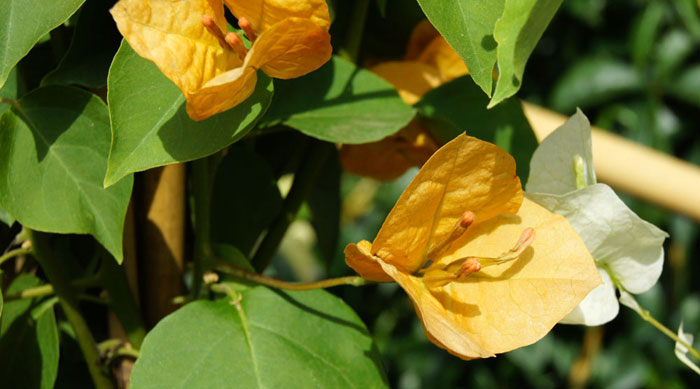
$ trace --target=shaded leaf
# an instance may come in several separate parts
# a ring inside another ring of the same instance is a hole
[[[0,116],[0,176],[5,177],[0,183],[0,206],[26,227],[47,232],[92,234],[120,263],[122,258],[122,234],[125,215],[131,192],[133,179],[129,178],[111,188],[103,189],[102,182],[107,166],[110,139],[108,111],[104,103],[98,97],[79,89],[57,86],[50,86],[35,90],[18,101],[18,106]]]
[[[108,1],[102,0],[88,0],[80,12],[69,49],[56,69],[47,74],[42,81],[42,85],[55,84],[73,84],[91,88],[98,88],[106,85],[109,68],[113,58],[118,49],[121,38],[108,11],[112,4]]]
[[[216,302],[198,301],[187,305],[164,319],[147,335],[131,377],[133,387],[195,388],[228,387],[234,383],[238,387],[350,387],[367,388],[387,386],[379,357],[370,335],[355,313],[339,299],[324,291],[286,292],[271,290],[264,287],[257,287],[240,292],[240,304],[234,305],[227,299]]]
[[[689,104],[696,106],[700,106],[700,65],[694,65],[687,68],[682,72],[678,76],[667,90],[669,94]]]
[[[266,111],[272,95],[272,84],[270,79],[260,72],[255,91],[247,100],[232,109],[200,122],[192,121],[186,113],[185,98],[177,87],[161,73],[153,63],[137,55],[124,40],[110,68],[108,98],[112,129],[112,142],[107,173],[104,179],[105,186],[111,186],[128,174],[159,166],[201,158],[210,155],[242,138],[251,130],[258,119]]]
[[[275,95],[272,105],[263,120],[265,126],[283,123],[317,139],[340,143],[364,143],[377,141],[396,132],[407,124],[414,115],[414,110],[400,99],[394,87],[370,71],[359,68],[347,61],[338,57],[333,57],[331,61],[318,70],[300,78],[289,80],[275,80]]]
[[[7,303],[2,320],[2,329],[0,333],[0,372],[3,387],[14,388],[53,388],[58,369],[59,352],[58,333],[52,304],[45,306],[39,305],[39,298],[18,300]],[[8,289],[7,294],[14,294],[31,287],[35,287],[41,284],[39,279],[31,275],[21,274]]]
[[[214,182],[211,205],[212,211],[211,218],[212,238],[214,242],[230,244],[242,252],[245,257],[249,257],[261,234],[275,218],[281,208],[282,200],[274,175],[266,160],[248,148],[243,145],[234,145],[229,149],[228,153],[218,167]]]
[[[0,88],[4,85],[10,72],[21,58],[25,56],[39,39],[69,18],[81,5],[86,0],[66,0],[53,3],[49,7],[43,0],[1,0],[0,5],[0,39],[3,43],[0,53]]]
[[[416,106],[428,117],[449,120],[459,129],[471,136],[494,143],[513,155],[516,161],[517,173],[524,183],[528,176],[530,159],[537,145],[537,141],[517,99],[507,99],[498,106],[491,109],[486,108],[488,100],[469,77],[462,77],[443,85],[427,93]],[[456,129],[452,126],[444,126],[437,127],[451,134]]]

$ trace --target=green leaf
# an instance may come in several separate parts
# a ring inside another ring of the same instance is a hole
[[[247,258],[240,250],[233,246],[226,244],[214,244],[213,247],[214,254],[219,258],[225,261],[229,262],[233,265],[240,268],[251,271],[255,271]]]
[[[14,223],[15,219],[3,209],[0,206],[0,221],[1,221],[7,225],[11,227]]]
[[[15,67],[10,73],[4,86],[0,90],[0,98],[15,100],[20,96],[20,85],[18,73],[17,69]],[[10,108],[10,104],[0,102],[0,114],[1,114]]]
[[[47,232],[92,234],[120,263],[122,258],[122,235],[125,215],[134,179],[130,178],[111,188],[103,189],[102,182],[107,166],[110,137],[108,111],[103,102],[97,97],[83,90],[68,87],[50,86],[35,90],[18,101],[18,106],[0,116],[0,177],[0,206],[26,227]]]
[[[231,147],[217,169],[213,187],[211,206],[212,210],[211,218],[212,240],[218,243],[226,243],[234,246],[246,256],[250,255],[261,234],[274,219],[279,212],[282,204],[282,199],[273,173],[266,160],[261,157],[243,145],[237,145]]]
[[[107,77],[110,65],[119,45],[121,37],[108,11],[112,7],[112,2],[101,0],[88,0],[80,12],[70,46],[67,52],[56,69],[47,74],[42,81],[42,85],[57,84],[73,84],[91,88],[99,88],[107,85]]]
[[[327,159],[320,171],[310,192],[307,201],[312,213],[311,223],[315,231],[321,253],[326,264],[330,264],[336,253],[339,236],[341,206],[340,189],[340,182],[342,171],[337,150],[332,144],[328,147],[333,147],[332,154]]]
[[[583,108],[599,105],[623,95],[641,91],[644,85],[643,77],[635,68],[628,64],[616,60],[601,58],[589,58],[581,61],[572,66],[556,83],[551,98],[551,104],[554,109],[561,112],[572,112],[578,107]]]
[[[362,69],[345,60],[336,56],[320,69],[300,78],[289,80],[275,80],[275,94],[272,105],[263,120],[265,127],[282,123],[298,130],[307,135],[322,140],[339,143],[364,143],[377,141],[396,132],[407,124],[414,115],[415,111],[401,100],[394,87],[378,76],[367,70]]]
[[[497,53],[497,59],[499,75],[497,83],[489,108],[494,106],[505,99],[513,95],[519,90],[527,61],[535,47],[563,0],[506,0],[504,13],[496,24],[494,32],[495,39],[498,44]]]
[[[326,388],[352,387],[363,388],[386,387],[387,383],[382,370],[380,357],[366,328],[354,312],[338,298],[324,291],[286,292],[257,287],[240,292],[240,303],[234,304],[227,299],[214,302],[201,300],[187,305],[165,318],[147,335],[130,379],[134,389],[155,387],[172,388],[260,387],[275,388],[317,387]]]
[[[472,79],[468,77],[462,77],[443,85],[427,93],[416,106],[427,116],[431,118],[451,121],[455,126],[437,126],[438,129],[447,129],[449,134],[453,132],[455,128],[461,129],[455,136],[464,131],[471,136],[495,143],[513,155],[516,161],[517,173],[523,182],[527,180],[529,169],[529,162],[532,155],[537,146],[537,142],[533,132],[522,110],[521,103],[515,98],[506,99],[497,107],[490,109],[485,108],[489,99],[479,89]]]
[[[3,86],[10,72],[15,66],[31,49],[40,38],[65,21],[78,9],[85,0],[65,0],[54,2],[49,6],[43,0],[0,0],[0,39],[3,43],[0,52],[0,87]]]
[[[103,183],[108,187],[131,173],[169,164],[197,159],[210,155],[242,138],[251,130],[261,115],[266,111],[272,96],[272,81],[259,71],[257,86],[250,98],[232,109],[200,122],[192,121],[186,113],[184,97],[178,88],[158,70],[153,63],[139,56],[124,40],[111,66],[108,81],[109,89],[108,98],[112,129],[112,142],[107,173]]]
[[[481,0],[453,0],[449,1],[437,0],[418,0],[419,4],[430,21],[453,48],[458,52],[469,68],[470,74],[478,86],[490,97],[492,92],[493,72],[497,59],[497,43],[494,37],[494,29],[504,10],[505,0],[496,0],[485,2]]]
[[[14,388],[53,388],[58,369],[59,355],[58,333],[52,304],[39,305],[39,299],[23,299],[6,303],[0,334],[0,375],[3,387]],[[26,274],[22,274],[16,278],[7,291],[8,294],[14,294],[31,287],[35,287],[41,284],[40,280],[33,276]]]

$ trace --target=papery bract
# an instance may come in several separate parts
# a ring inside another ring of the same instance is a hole
[[[269,75],[278,78],[296,78],[316,69],[330,59],[332,49],[328,32],[330,20],[326,3],[322,0],[229,0],[225,2],[237,19],[247,18],[252,26],[253,43],[249,51],[242,46],[237,50],[222,37],[228,31],[222,2],[215,0],[121,0],[110,10],[121,33],[138,54],[154,62],[164,74],[178,86],[187,100],[187,112],[193,120],[202,120],[238,105],[250,96],[255,87],[257,70],[261,69]]]
[[[426,163],[401,196],[387,218],[373,243],[364,241],[346,246],[346,262],[365,278],[378,281],[394,280],[401,285],[411,298],[429,339],[439,346],[464,359],[493,356],[537,341],[601,282],[593,261],[581,240],[563,217],[552,213],[528,200],[524,200],[512,157],[496,146],[461,134],[437,151]],[[433,271],[440,276],[461,258],[481,259],[485,268],[476,267],[465,277],[458,276],[439,284],[431,283]],[[529,239],[525,249],[512,258],[499,262],[500,255],[521,239],[524,231],[530,231],[535,240]]]
[[[667,234],[653,225],[641,219],[622,202],[611,188],[606,185],[597,183],[593,167],[590,124],[582,112],[578,111],[569,121],[546,138],[533,155],[526,196],[551,211],[564,216],[584,240],[603,276],[604,284],[593,291],[561,322],[571,324],[600,325],[615,318],[619,310],[619,304],[615,294],[615,283],[630,293],[643,293],[655,285],[663,269],[663,242]],[[585,186],[577,189],[577,180]],[[578,178],[575,169],[579,169]]]
[[[468,74],[468,70],[460,57],[428,21],[424,20],[415,27],[408,44],[405,60],[384,62],[374,66],[370,70],[383,78],[394,86],[403,100],[408,104],[415,104],[426,92],[458,77]],[[343,144],[340,149],[341,162],[346,170],[355,174],[366,176],[381,180],[390,180],[399,176],[411,167],[422,165],[438,147],[437,143],[423,126],[419,119],[415,119],[410,125],[402,129],[397,133],[378,142],[356,145]]]

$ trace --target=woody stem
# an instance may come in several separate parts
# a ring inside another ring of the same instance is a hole
[[[314,282],[302,283],[288,282],[268,277],[234,266],[223,261],[217,261],[216,269],[224,273],[228,274],[256,283],[280,289],[293,290],[305,290],[322,289],[341,285],[362,286],[369,282],[363,278],[358,276],[350,276],[328,279]]]

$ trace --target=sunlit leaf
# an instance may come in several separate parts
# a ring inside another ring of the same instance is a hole
[[[217,302],[201,301],[190,303],[164,319],[147,335],[131,377],[131,384],[135,389],[147,387],[196,388],[229,387],[234,383],[238,387],[304,387],[308,386],[374,388],[387,386],[380,359],[370,335],[355,313],[340,300],[325,291],[293,292],[273,291],[262,286],[240,292],[240,301],[232,303],[228,298]]]
[[[106,106],[98,97],[79,89],[57,86],[50,86],[35,90],[20,99],[17,107],[4,113],[0,118],[0,176],[5,177],[0,183],[0,205],[25,227],[47,232],[92,234],[120,263],[122,258],[122,235],[126,211],[130,198],[133,181],[131,177],[108,189],[103,188],[102,181],[106,170],[110,139],[109,116]]]

